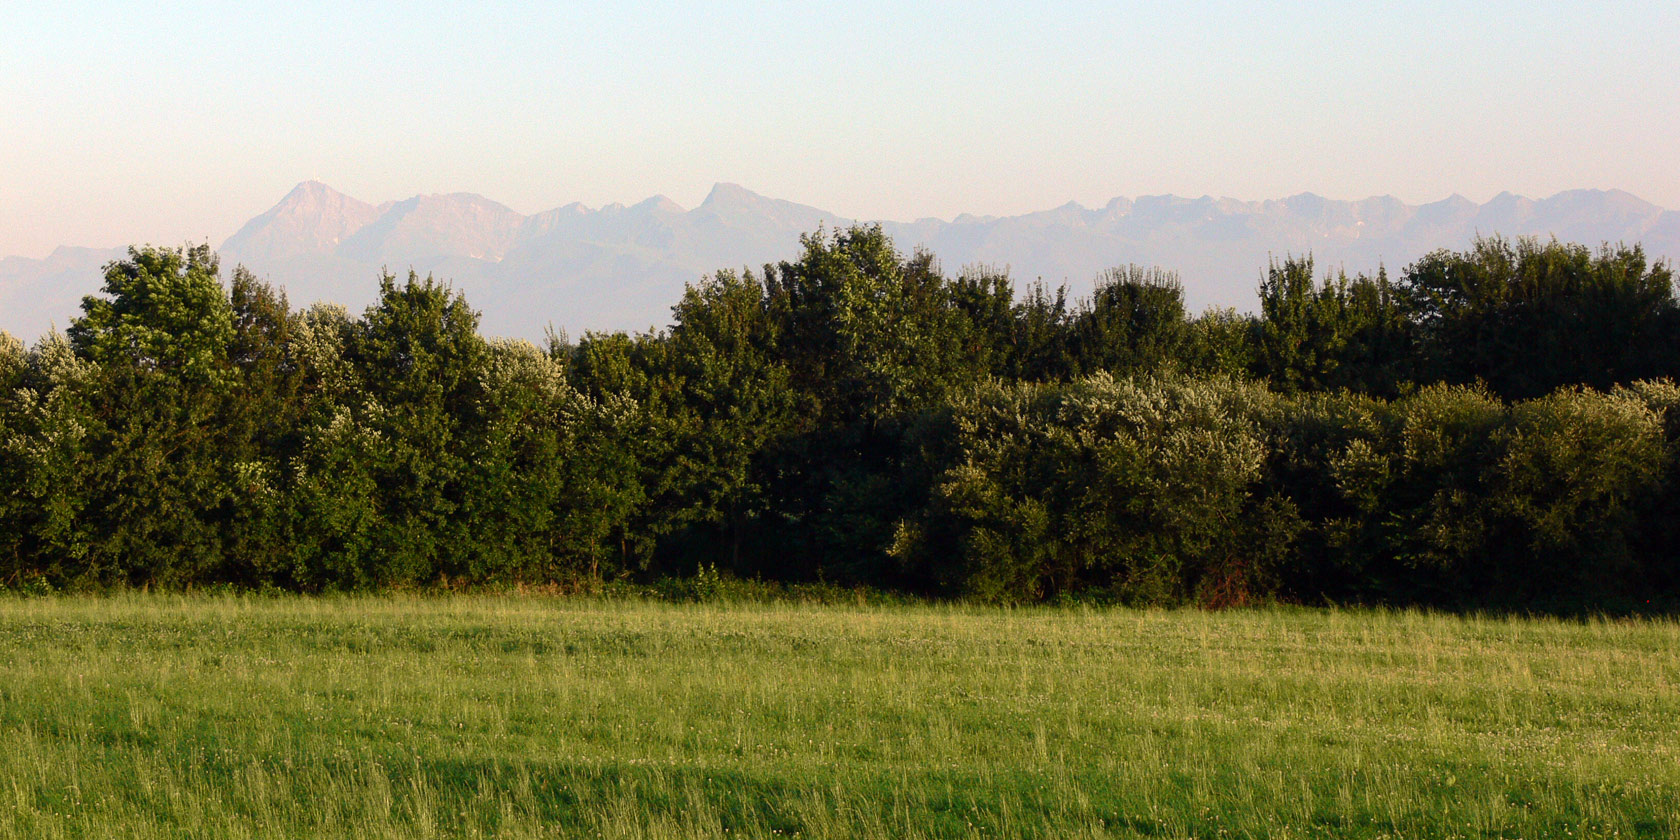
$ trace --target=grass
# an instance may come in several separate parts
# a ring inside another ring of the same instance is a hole
[[[679,605],[522,597],[200,598],[135,594],[105,598],[0,598],[0,837],[895,837],[1455,837],[1680,836],[1680,625],[1674,622],[1471,619],[1408,612],[1035,610]]]

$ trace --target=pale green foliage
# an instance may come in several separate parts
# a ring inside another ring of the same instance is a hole
[[[345,344],[351,322],[348,312],[340,305],[318,303],[301,313],[294,328],[290,349],[296,364],[306,373],[316,398],[337,399],[349,393],[356,382],[354,371],[345,351]]]
[[[89,497],[88,479],[94,466],[88,440],[100,427],[88,401],[98,370],[77,356],[62,332],[49,333],[23,356],[16,377],[20,384],[16,390],[0,398],[0,410],[9,420],[0,429],[0,458],[7,486],[6,497],[13,504],[4,521],[14,529],[14,538],[28,533],[37,543],[33,550],[54,557],[53,567],[34,572],[57,572],[62,564],[76,565],[88,558],[94,537],[84,517]],[[22,571],[17,560],[0,555],[0,579],[16,577]]]
[[[1269,510],[1264,517],[1244,517],[1258,504],[1266,450],[1259,418],[1272,409],[1273,397],[1261,387],[1228,380],[1125,379],[1099,374],[1062,387],[993,384],[953,406],[959,461],[937,483],[933,505],[922,521],[901,526],[895,552],[908,561],[954,551],[965,559],[963,579],[948,582],[971,595],[1012,602],[1095,588],[1132,601],[1169,602],[1195,597],[1243,600],[1257,595],[1281,546],[1290,540],[1294,526],[1286,509]]]
[[[1670,379],[1639,380],[1617,388],[1613,393],[1631,397],[1643,403],[1662,419],[1665,438],[1671,442],[1680,441],[1680,384]]]
[[[386,445],[376,422],[385,412],[378,403],[368,400],[357,411],[345,406],[334,406],[303,430],[301,447],[291,462],[291,501],[297,522],[303,525],[290,535],[293,545],[292,569],[282,571],[283,578],[306,589],[360,587],[375,584],[380,562],[377,533],[382,517],[378,502],[378,482],[370,467]]]
[[[481,401],[486,409],[496,403],[495,395],[518,395],[525,400],[520,407],[551,406],[559,399],[566,388],[563,367],[549,355],[524,339],[490,339],[487,343],[487,355],[480,376]]]
[[[105,271],[104,297],[84,297],[83,315],[72,324],[68,334],[78,353],[100,364],[122,363],[192,381],[213,381],[225,376],[226,349],[233,336],[232,311],[219,279],[217,258],[206,245],[186,249],[130,248],[128,259],[112,263]]]
[[[9,385],[21,372],[26,359],[26,349],[23,343],[4,330],[0,330],[0,384]]]
[[[1490,477],[1494,512],[1517,521],[1534,555],[1527,574],[1558,574],[1574,579],[1577,586],[1597,585],[1635,563],[1630,535],[1642,503],[1656,493],[1666,462],[1662,417],[1635,394],[1566,390],[1512,406],[1510,421],[1493,438],[1500,454]],[[1534,589],[1551,589],[1551,581]]]

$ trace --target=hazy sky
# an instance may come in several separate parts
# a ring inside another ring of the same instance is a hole
[[[1503,189],[1538,197],[1575,187],[1623,188],[1661,205],[1680,209],[1680,2],[1654,2],[1156,3],[1085,2],[609,3],[292,2],[252,11],[259,3],[57,3],[0,3],[0,254],[45,255],[53,246],[220,240],[309,177],[373,202],[430,192],[477,191],[527,214],[577,200],[593,205],[663,194],[691,207],[719,180],[855,217],[907,219],[969,212],[1004,214],[1153,193],[1269,198],[1310,191],[1342,199],[1389,193],[1416,203],[1458,192],[1481,202]]]

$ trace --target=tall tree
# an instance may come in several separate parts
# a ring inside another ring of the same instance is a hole
[[[903,258],[878,226],[827,234],[820,232],[802,238],[804,251],[798,262],[785,262],[767,276],[773,315],[781,321],[782,346],[795,387],[815,400],[814,408],[826,423],[879,422],[899,412],[934,405],[972,367],[958,338],[965,318],[952,306],[950,289],[928,253]]]
[[[480,381],[482,390],[468,421],[462,424],[467,436],[463,442],[468,461],[458,518],[470,528],[456,549],[464,558],[456,572],[471,580],[519,580],[555,577],[551,562],[561,549],[557,515],[561,496],[566,492],[560,416],[569,394],[560,366],[547,354],[523,340],[489,341]]]
[[[227,451],[223,454],[234,474],[223,542],[230,574],[248,583],[269,579],[288,570],[293,552],[284,520],[285,464],[295,450],[300,419],[298,392],[303,377],[292,343],[297,317],[290,311],[285,294],[257,278],[242,267],[235,268],[229,291],[233,330],[228,352],[233,375],[233,396],[226,419]]]
[[[24,479],[23,438],[25,433],[21,389],[28,358],[24,344],[0,329],[0,486],[10,490],[0,492],[0,582],[16,582],[21,580],[24,570],[24,529],[31,508],[20,492]]]
[[[778,325],[771,317],[765,287],[752,273],[723,270],[688,288],[673,312],[675,323],[670,335],[670,361],[675,375],[681,380],[683,409],[692,416],[677,444],[681,462],[689,465],[679,504],[691,510],[696,520],[721,525],[727,536],[731,563],[739,567],[742,532],[766,505],[763,457],[768,449],[792,429],[797,405],[788,369],[778,356]]]
[[[0,580],[13,585],[27,578],[46,578],[50,583],[65,584],[85,578],[99,543],[99,530],[87,514],[91,502],[106,490],[98,485],[97,443],[104,437],[104,424],[93,408],[99,385],[97,366],[77,357],[62,332],[46,336],[25,354],[11,378],[17,387],[0,397],[0,409],[6,417],[0,433],[0,476],[6,489],[0,496],[0,523],[6,533],[0,540]]]
[[[103,421],[101,432],[90,444],[97,469],[92,481],[97,493],[84,513],[96,533],[79,576],[110,582],[179,584],[223,575],[223,543],[235,476],[226,459],[234,377],[228,358],[234,334],[231,305],[219,279],[217,259],[206,245],[185,249],[137,248],[105,269],[104,296],[84,298],[83,313],[67,330],[75,354],[99,370],[93,411]]]
[[[1105,371],[1117,376],[1152,373],[1177,364],[1188,336],[1182,284],[1176,274],[1156,268],[1133,265],[1107,270],[1099,277],[1093,295],[1078,306],[1071,323],[1070,345],[1077,375]]]
[[[1008,378],[1034,382],[1060,381],[1072,375],[1075,365],[1070,346],[1070,321],[1072,314],[1065,286],[1056,288],[1053,294],[1042,280],[1029,286],[1023,298],[1014,308],[1014,326],[1013,345],[1007,372]]]
[[[877,226],[803,237],[803,256],[766,273],[770,310],[778,325],[779,345],[802,409],[794,433],[773,453],[774,495],[785,549],[775,554],[771,574],[796,577],[823,573],[853,581],[884,580],[891,576],[890,544],[893,525],[931,478],[914,471],[904,435],[908,421],[923,412],[937,409],[949,395],[980,374],[964,340],[974,321],[953,303],[951,288],[928,253],[903,257]]]
[[[1407,362],[1411,333],[1402,302],[1383,270],[1375,277],[1328,276],[1320,283],[1314,279],[1314,261],[1310,255],[1272,263],[1259,289],[1261,308],[1257,372],[1283,392],[1345,389],[1393,395],[1412,374]]]
[[[387,583],[417,582],[460,573],[458,546],[471,539],[471,524],[457,516],[462,503],[468,452],[476,403],[481,396],[486,343],[477,333],[478,317],[458,291],[413,273],[401,285],[388,275],[381,278],[379,299],[350,330],[347,354],[367,398],[358,418],[382,443],[370,455],[380,499],[380,527],[375,542],[381,553],[375,580]]]
[[[1510,399],[1536,397],[1562,385],[1582,384],[1601,389],[1642,378],[1674,373],[1676,306],[1671,270],[1665,263],[1649,263],[1641,247],[1606,246],[1595,252],[1582,245],[1496,238],[1478,240],[1468,252],[1439,251],[1421,259],[1408,270],[1402,285],[1424,345],[1422,361],[1430,378],[1461,384],[1480,380]]]
[[[589,535],[588,550],[590,576],[646,570],[660,541],[694,520],[694,510],[682,502],[692,471],[678,444],[692,430],[694,419],[681,402],[681,379],[670,366],[671,344],[660,334],[590,333],[573,346],[566,366],[568,378],[580,397],[570,409],[574,433],[569,437],[578,454],[569,467],[569,485],[588,489],[569,515],[581,522],[579,533]]]

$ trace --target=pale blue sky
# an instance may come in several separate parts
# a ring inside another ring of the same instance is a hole
[[[1270,198],[1309,190],[1341,199],[1388,193],[1418,203],[1460,192],[1480,202],[1502,189],[1537,196],[1575,187],[1621,188],[1680,209],[1680,2],[1658,2],[1191,3],[983,2],[449,4],[409,3],[181,3],[0,3],[0,254],[43,255],[55,245],[219,240],[311,176],[374,203],[425,192],[478,191],[528,214],[579,199],[592,206],[662,193],[690,207],[718,180],[856,217],[907,219],[969,212],[1003,214],[1152,193]]]

